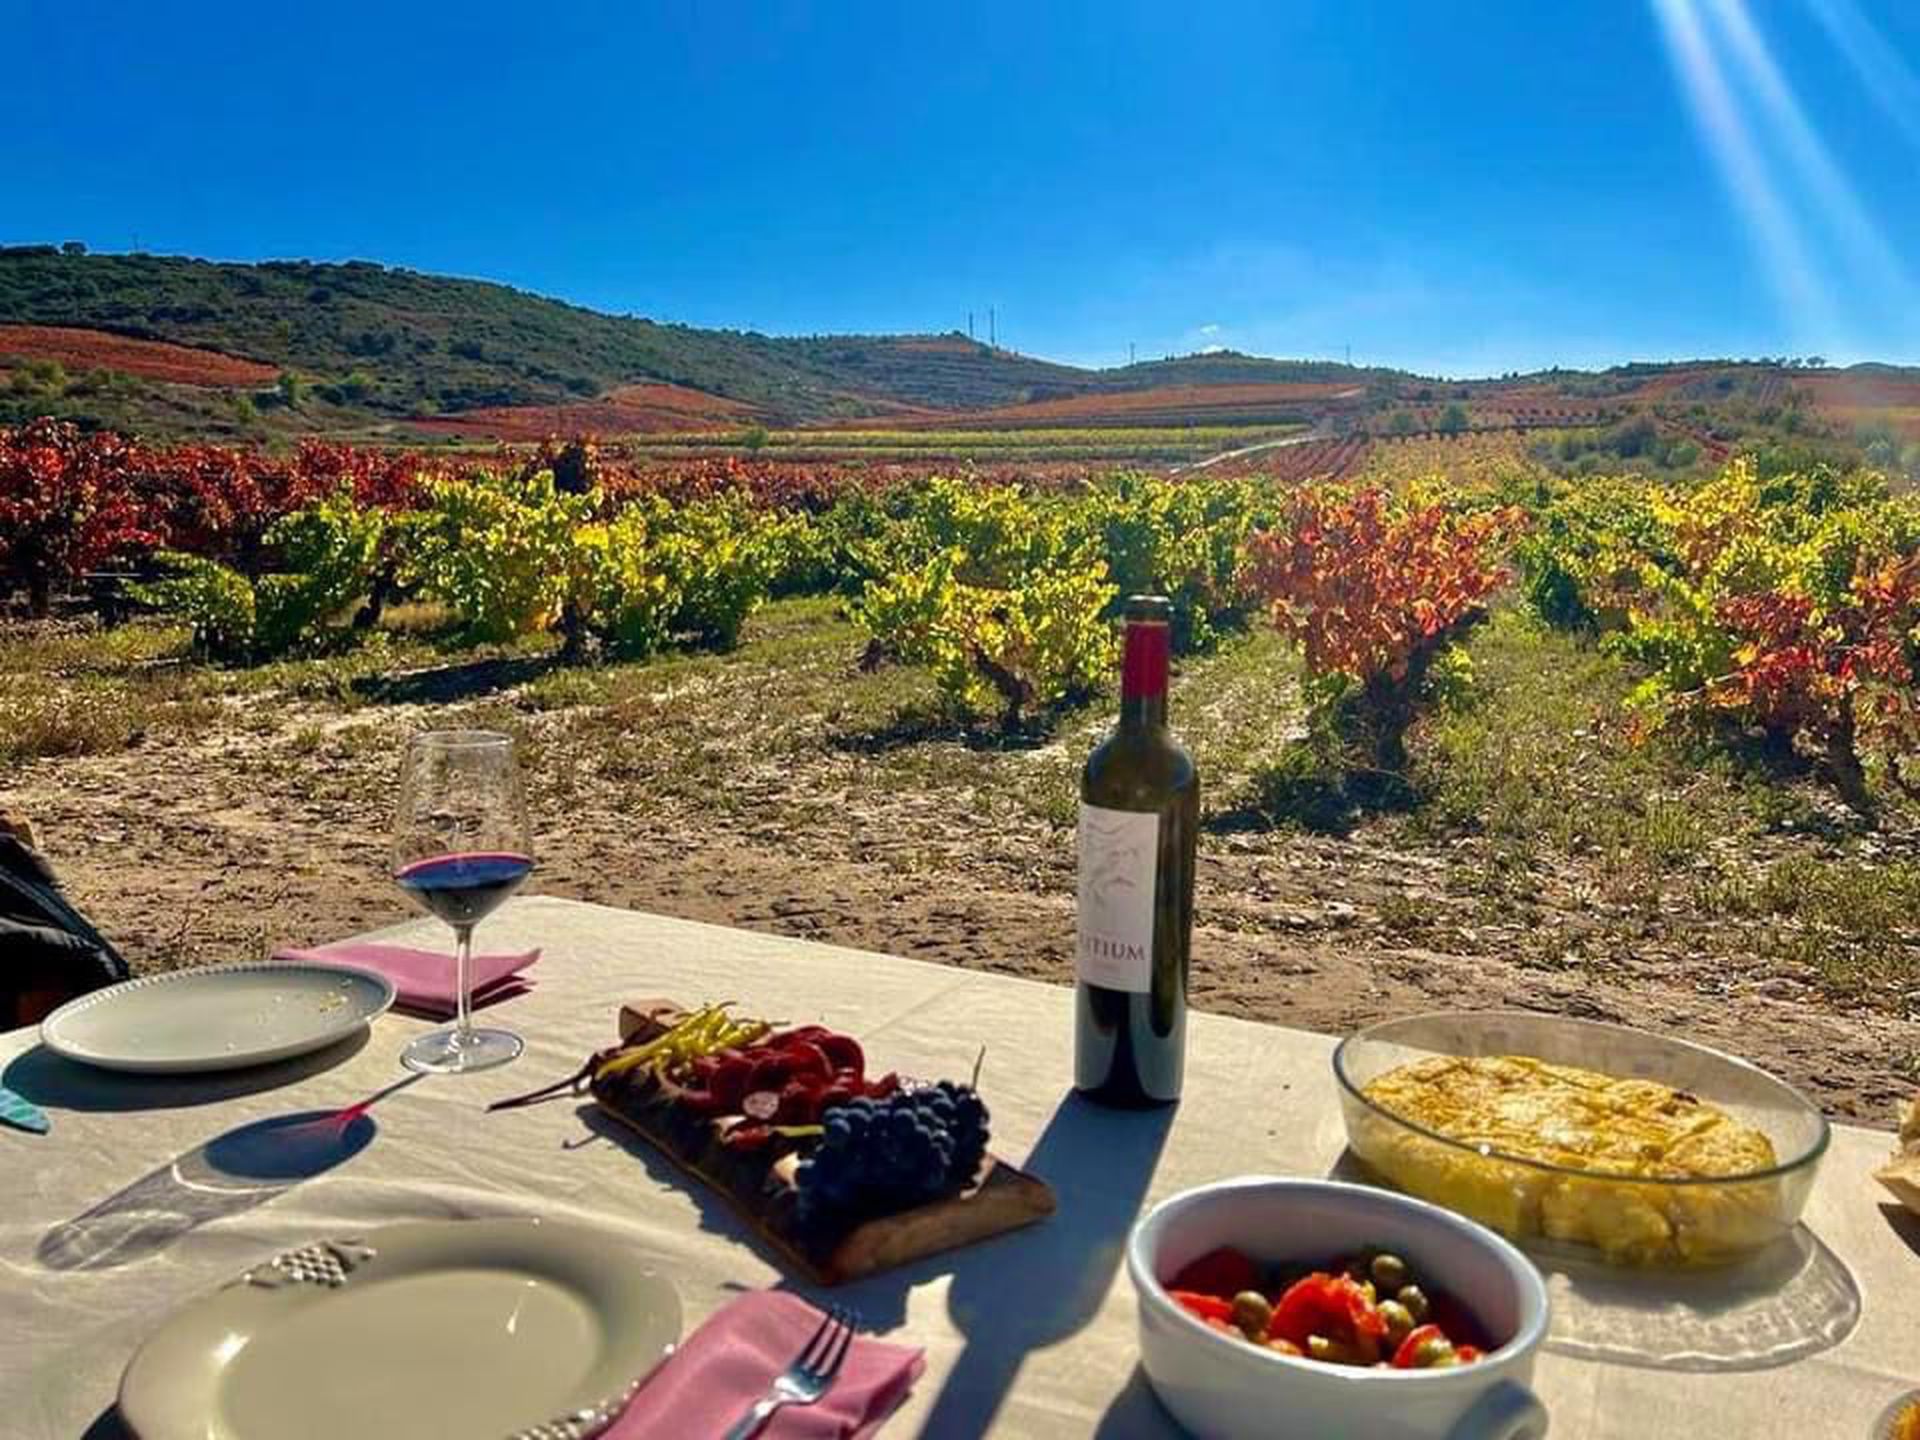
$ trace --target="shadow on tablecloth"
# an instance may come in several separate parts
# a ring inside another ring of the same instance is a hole
[[[1897,1237],[1916,1255],[1920,1255],[1920,1216],[1897,1203],[1883,1201],[1878,1208]]]
[[[60,1271],[115,1269],[156,1254],[200,1226],[265,1204],[300,1183],[345,1163],[371,1143],[379,1129],[369,1110],[376,1101],[420,1078],[411,1075],[354,1106],[269,1117],[228,1130],[165,1163],[80,1214],[49,1229],[36,1247],[36,1258],[45,1268]]]
[[[1846,1264],[1803,1223],[1776,1242],[1733,1265],[1693,1271],[1627,1271],[1546,1247],[1525,1247],[1547,1280],[1554,1315],[1545,1349],[1580,1359],[1649,1369],[1712,1373],[1769,1369],[1794,1363],[1837,1346],[1854,1330],[1862,1314],[1861,1294]]]
[[[950,1318],[966,1340],[918,1432],[923,1438],[977,1435],[988,1431],[1030,1352],[1062,1342],[1092,1323],[1110,1292],[1177,1111],[1171,1108],[1136,1113],[1103,1108],[1071,1094],[1061,1101],[1022,1168],[1047,1180],[1059,1195],[1058,1213],[1036,1225],[845,1287],[834,1293],[870,1323],[887,1329],[904,1319],[907,1292],[939,1274],[951,1275],[947,1294]],[[1127,1397],[1145,1389],[1136,1375],[1117,1399],[1110,1418],[1133,1405]],[[1148,1396],[1144,1413],[1158,1417],[1149,1433],[1168,1433],[1165,1418]],[[1103,1434],[1142,1433],[1104,1428]]]
[[[1793,1363],[1840,1345],[1858,1324],[1863,1309],[1859,1289],[1845,1263],[1803,1223],[1777,1241],[1734,1264],[1693,1269],[1639,1269],[1607,1265],[1583,1250],[1544,1241],[1522,1241],[1521,1246],[1546,1279],[1553,1310],[1546,1350],[1575,1358],[1647,1369],[1708,1373],[1769,1369]],[[1329,1172],[1332,1178],[1379,1186],[1380,1181],[1347,1149]]]
[[[826,1291],[789,1275],[779,1284],[820,1304],[839,1303],[853,1310],[863,1329],[887,1333],[904,1324],[912,1290],[947,1275],[949,1315],[967,1343],[948,1372],[919,1433],[925,1439],[979,1435],[989,1429],[1029,1352],[1066,1340],[1092,1322],[1111,1290],[1177,1110],[1121,1111],[1097,1106],[1070,1094],[1062,1100],[1021,1168],[1048,1181],[1058,1194],[1058,1213],[1032,1226]],[[656,1148],[588,1102],[575,1111],[585,1128],[639,1158],[659,1181],[689,1198],[698,1209],[700,1227],[753,1249],[778,1271],[789,1272],[787,1260],[745,1224],[718,1191],[686,1180]],[[1113,1379],[1121,1388],[1105,1414],[1102,1437],[1179,1434],[1136,1371]]]
[[[792,1270],[791,1261],[742,1219],[729,1200],[715,1187],[689,1178],[659,1147],[604,1111],[597,1103],[589,1101],[576,1105],[575,1115],[591,1136],[615,1144],[642,1163],[655,1183],[691,1201],[697,1207],[700,1230],[723,1236],[750,1249],[782,1275]],[[811,1295],[817,1287],[792,1287]]]
[[[202,1074],[147,1074],[112,1072],[71,1061],[38,1044],[15,1058],[0,1075],[0,1082],[42,1108],[90,1112],[132,1112],[158,1108],[177,1109],[225,1101],[293,1084],[331,1069],[356,1055],[368,1043],[371,1028],[364,1026],[354,1034],[307,1055],[268,1064]]]

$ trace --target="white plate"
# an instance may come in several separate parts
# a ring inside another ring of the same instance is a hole
[[[682,1312],[674,1289],[616,1237],[584,1227],[530,1219],[411,1222],[312,1245],[260,1264],[223,1288],[177,1309],[136,1353],[121,1379],[120,1416],[138,1440],[468,1440],[582,1440],[600,1433],[679,1338]]]
[[[79,997],[54,1011],[41,1023],[41,1039],[52,1051],[73,1060],[112,1070],[144,1072],[196,1072],[229,1069],[284,1059],[316,1050],[348,1036],[392,1005],[396,994],[390,981],[368,971],[278,961],[188,969],[141,977]]]

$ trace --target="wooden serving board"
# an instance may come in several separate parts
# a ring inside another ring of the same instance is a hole
[[[631,1087],[618,1078],[591,1088],[599,1108],[649,1142],[679,1168],[723,1196],[756,1234],[810,1280],[831,1287],[1035,1223],[1055,1211],[1055,1195],[1048,1184],[989,1153],[974,1184],[959,1194],[914,1209],[868,1220],[823,1243],[800,1232],[793,1222],[793,1169],[799,1157],[790,1154],[772,1163],[733,1153],[719,1144],[718,1136],[726,1121],[683,1115],[656,1097],[635,1098]],[[620,1015],[621,1042],[645,1040],[669,1028],[686,1012],[674,1001],[650,1000],[623,1006]]]

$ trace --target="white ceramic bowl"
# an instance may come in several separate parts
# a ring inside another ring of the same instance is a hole
[[[1512,1244],[1474,1222],[1422,1201],[1370,1187],[1327,1181],[1245,1177],[1188,1190],[1161,1203],[1135,1226],[1126,1260],[1138,1296],[1142,1364],[1164,1406],[1199,1440],[1315,1440],[1363,1436],[1370,1440],[1538,1440],[1547,1433],[1547,1413],[1528,1388],[1536,1353],[1547,1331],[1550,1301],[1538,1271]],[[1424,1284],[1455,1297],[1499,1343],[1478,1363],[1436,1370],[1362,1369],[1292,1358],[1216,1333],[1172,1302],[1161,1281],[1205,1253],[1230,1244],[1260,1262],[1319,1265],[1370,1246],[1401,1254]]]

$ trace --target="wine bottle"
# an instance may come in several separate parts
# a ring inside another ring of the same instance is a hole
[[[1126,600],[1120,723],[1090,756],[1083,771],[1078,826],[1078,898],[1076,962],[1076,1088],[1097,1102],[1126,1107],[1146,1107],[1178,1100],[1183,1076],[1199,784],[1196,766],[1167,728],[1171,604],[1164,596],[1138,595]]]

